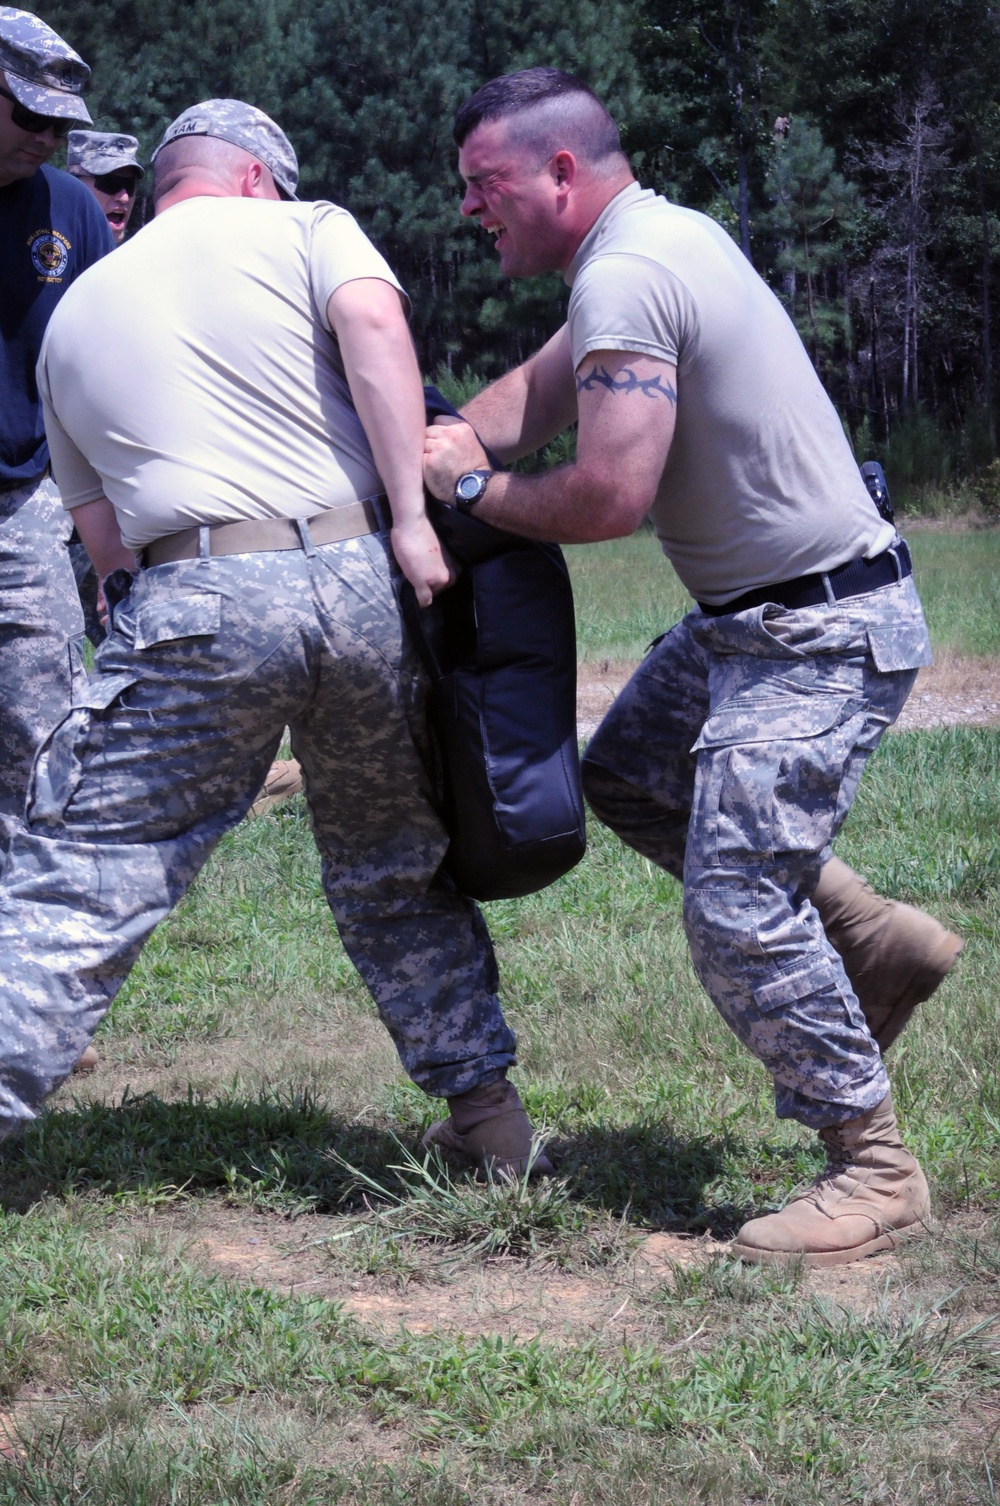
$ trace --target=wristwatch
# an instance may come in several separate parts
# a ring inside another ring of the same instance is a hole
[[[488,469],[478,469],[463,474],[457,479],[454,489],[455,506],[460,512],[469,513],[484,495],[489,480],[494,472]]]

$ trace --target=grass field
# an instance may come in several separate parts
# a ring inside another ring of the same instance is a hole
[[[505,1007],[520,1036],[521,1091],[554,1140],[561,1179],[540,1187],[496,1189],[449,1181],[411,1156],[421,1127],[439,1110],[406,1082],[340,947],[323,902],[303,808],[297,801],[231,834],[179,912],[157,933],[99,1037],[104,1065],[96,1078],[69,1087],[22,1144],[0,1148],[0,1446],[0,1506],[205,1506],[345,1502],[377,1506],[637,1506],[856,1503],[860,1506],[995,1503],[1000,1407],[1000,1207],[1000,1088],[996,1082],[1000,906],[1000,729],[963,728],[888,737],[872,763],[839,849],[885,891],[927,906],[967,938],[962,963],[888,1059],[905,1132],[932,1180],[938,1237],[860,1266],[814,1274],[749,1271],[727,1259],[724,1242],[747,1213],[774,1205],[820,1163],[809,1135],[773,1118],[765,1076],[720,1024],[686,962],[678,886],[592,824],[586,862],[543,895],[487,907],[503,973]],[[572,554],[585,656],[630,659],[684,607],[679,590],[648,537]],[[935,642],[956,652],[998,655],[997,534],[919,534],[913,540]]]

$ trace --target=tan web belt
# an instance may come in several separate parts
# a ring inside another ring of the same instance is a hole
[[[251,520],[189,528],[163,537],[145,546],[141,562],[147,567],[183,560],[226,555],[298,549],[344,541],[380,531],[391,523],[385,497],[374,497],[326,511],[305,519],[281,519]]]

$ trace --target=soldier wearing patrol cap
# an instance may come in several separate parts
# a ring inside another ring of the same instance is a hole
[[[12,7],[0,7],[0,328],[0,646],[0,837],[5,838],[22,809],[35,746],[66,711],[75,675],[83,675],[78,646],[84,625],[66,546],[71,526],[49,473],[49,455],[34,370],[47,323],[62,296],[80,273],[114,246],[106,220],[84,185],[46,164],[71,125],[91,123],[81,95],[91,71],[77,54],[38,17]]]
[[[49,329],[38,367],[48,429],[70,509],[115,609],[86,691],[39,751],[25,825],[14,835],[0,891],[0,1136],[32,1116],[73,1065],[157,922],[177,903],[219,839],[250,807],[287,725],[302,768],[326,894],[341,936],[412,1079],[429,1094],[448,1097],[457,1153],[506,1174],[531,1169],[532,1129],[508,1074],[516,1043],[499,1007],[496,963],[482,914],[440,871],[448,843],[427,772],[426,678],[402,617],[397,593],[404,574],[425,606],[450,574],[426,514],[420,469],[425,405],[401,287],[387,264],[347,211],[331,203],[295,203],[297,169],[293,149],[268,117],[237,101],[208,101],[174,121],[153,158],[155,219],[65,299]]]
[[[69,133],[67,144],[67,170],[90,189],[105,215],[117,246],[123,242],[135,203],[138,187],[145,170],[137,159],[138,141],[134,136],[121,133],[74,130]]]

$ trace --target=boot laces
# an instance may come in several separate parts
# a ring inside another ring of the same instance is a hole
[[[814,1180],[813,1185],[817,1187],[831,1181],[854,1166],[854,1154],[848,1144],[840,1126],[829,1126],[819,1133],[825,1149],[827,1160],[826,1165]]]

